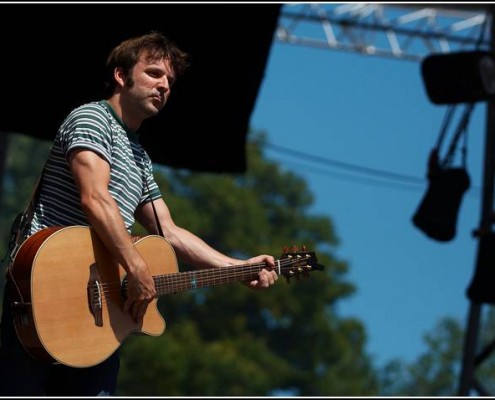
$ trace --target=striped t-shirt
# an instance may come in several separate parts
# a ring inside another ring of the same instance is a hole
[[[84,148],[95,152],[110,164],[110,175],[109,192],[117,203],[129,234],[135,221],[134,212],[140,203],[160,198],[161,194],[153,176],[152,163],[148,155],[139,143],[137,135],[125,127],[125,125],[115,113],[106,101],[98,101],[85,104],[73,110],[62,123],[51,148],[46,164],[33,219],[27,233],[28,236],[47,226],[90,225],[81,207],[79,192],[72,175],[68,161],[70,152],[77,148]]]

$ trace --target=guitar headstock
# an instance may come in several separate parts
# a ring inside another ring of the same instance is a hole
[[[300,276],[307,277],[312,270],[323,270],[324,266],[318,263],[318,261],[314,251],[310,251],[306,250],[306,246],[304,246],[300,249],[294,245],[292,247],[284,246],[282,254],[280,258],[280,274],[284,275],[289,283],[291,277],[299,278]]]

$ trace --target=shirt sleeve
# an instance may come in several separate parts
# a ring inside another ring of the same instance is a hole
[[[109,120],[106,116],[103,108],[96,104],[87,104],[76,109],[70,113],[62,125],[59,131],[59,137],[62,151],[67,161],[69,160],[69,156],[72,151],[77,148],[83,148],[91,150],[103,157],[110,165],[112,162],[111,150],[112,138],[112,133]]]

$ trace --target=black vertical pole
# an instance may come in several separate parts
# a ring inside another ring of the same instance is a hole
[[[481,303],[471,302],[469,310],[469,314],[466,334],[465,335],[464,347],[460,379],[458,392],[458,396],[468,396],[473,383],[475,367],[475,363],[477,343],[477,339],[479,331],[481,308]]]
[[[482,191],[480,222],[480,227],[478,231],[478,255],[480,252],[480,236],[491,232],[491,227],[493,220],[494,183],[495,171],[495,101],[491,99],[487,101],[486,114],[486,123]],[[458,396],[468,396],[475,383],[476,353],[478,341],[478,336],[480,328],[482,303],[474,301],[470,302],[467,329],[465,336],[461,373],[458,392]],[[493,18],[495,7],[490,5],[487,10],[487,18],[490,18],[490,48],[492,53],[494,53],[495,45],[495,40]]]

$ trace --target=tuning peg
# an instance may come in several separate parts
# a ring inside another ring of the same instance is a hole
[[[296,245],[292,245],[291,250],[292,248],[292,252],[297,252],[298,251],[298,247]]]
[[[305,252],[307,250],[306,245],[302,245],[302,251]]]

